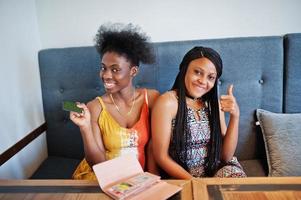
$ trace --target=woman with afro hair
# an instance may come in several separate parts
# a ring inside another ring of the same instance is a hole
[[[218,53],[212,49],[207,47],[197,46],[188,51],[181,62],[179,72],[171,90],[161,95],[157,100],[154,106],[152,117],[152,132],[154,151],[154,156],[159,166],[167,173],[168,177],[180,179],[189,179],[193,177],[208,177],[212,176],[225,177],[245,177],[246,175],[235,157],[233,157],[236,147],[238,138],[239,108],[233,93],[233,85],[229,86],[227,94],[223,95],[218,100],[217,85],[218,79],[222,73],[222,61]],[[230,113],[230,118],[228,126],[226,126],[224,112]]]
[[[158,91],[152,89],[140,88],[135,88],[133,81],[134,77],[138,74],[140,62],[148,64],[153,63],[155,59],[152,47],[146,35],[140,31],[140,28],[131,24],[105,24],[100,27],[95,38],[96,48],[100,55],[101,59],[99,76],[103,83],[106,92],[101,96],[97,97],[86,104],[80,102],[77,106],[83,109],[83,113],[70,112],[70,118],[80,129],[84,145],[85,157],[81,162],[73,174],[73,179],[85,179],[96,180],[96,177],[91,167],[95,164],[126,154],[135,154],[143,169],[156,174],[156,169],[152,154],[150,138],[150,112],[156,99],[159,95]]]

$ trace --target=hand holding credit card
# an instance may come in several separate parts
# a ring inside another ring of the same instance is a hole
[[[68,101],[63,101],[63,106],[62,104],[63,110],[67,111],[71,111],[79,113],[82,113],[83,111],[83,109],[78,107],[77,106],[76,102]]]

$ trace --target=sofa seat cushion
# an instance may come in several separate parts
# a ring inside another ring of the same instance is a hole
[[[266,160],[262,159],[263,160],[258,159],[255,159],[251,160],[246,160],[240,161],[240,163],[242,166],[244,170],[248,177],[262,177],[267,176],[267,165]]]
[[[30,178],[33,179],[71,179],[71,177],[78,164],[80,163],[80,160],[61,157],[57,157],[51,156],[44,161]]]

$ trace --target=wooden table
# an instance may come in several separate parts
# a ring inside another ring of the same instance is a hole
[[[204,178],[188,180],[163,180],[169,183],[182,186],[182,191],[178,194],[174,195],[171,199],[182,199],[187,200],[194,199],[207,200],[205,199],[220,200],[225,200],[229,199],[233,200],[240,199],[252,199],[257,200],[266,199],[301,199],[301,177],[283,177],[279,178],[263,177],[258,178]],[[28,200],[33,199],[37,200],[44,199],[42,200],[52,199],[56,200],[75,199],[79,200],[90,199],[94,200],[99,199],[112,199],[102,192],[96,181],[60,180],[0,180],[0,200],[20,199],[24,199]]]
[[[98,199],[105,200],[111,198],[101,191],[100,187],[96,181],[76,180],[0,180],[0,200],[22,199],[31,200],[29,199],[42,200],[49,200],[47,199],[56,200],[61,200],[70,199],[83,200],[90,199],[94,200]],[[192,185],[190,180],[163,180],[169,183],[184,187],[180,193],[174,195],[171,199],[192,199]]]
[[[232,199],[230,200],[243,199],[265,200],[272,199],[301,199],[301,177],[258,177],[254,178],[250,177],[251,178],[207,178],[193,179],[192,181],[193,193],[194,199],[199,200],[225,200]]]

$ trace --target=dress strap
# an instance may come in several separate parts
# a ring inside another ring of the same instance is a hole
[[[105,105],[101,97],[97,97],[97,100],[98,98],[100,105],[101,103],[102,110],[103,110],[107,109],[105,107]]]
[[[144,89],[145,101],[148,107],[148,100],[147,89],[146,88]]]

